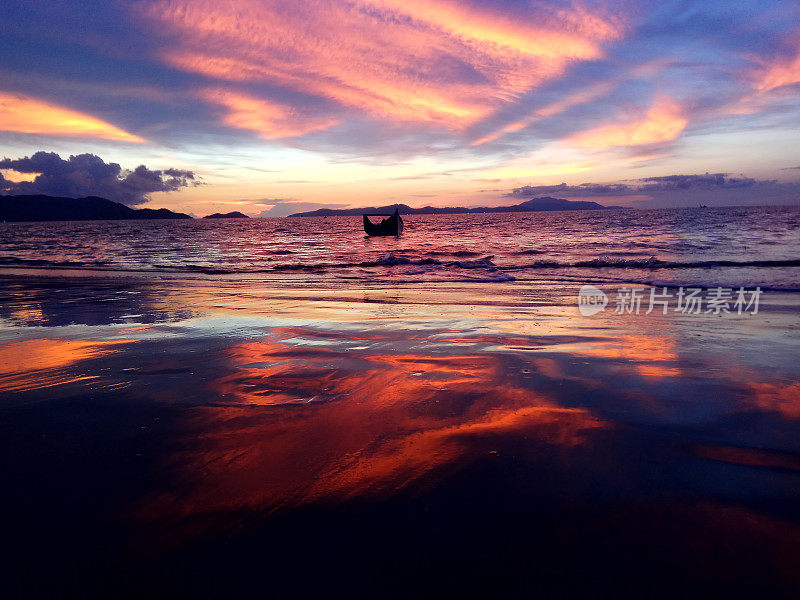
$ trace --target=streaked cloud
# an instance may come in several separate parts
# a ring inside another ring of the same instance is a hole
[[[586,161],[566,162],[556,161],[543,164],[537,163],[527,160],[522,160],[511,163],[507,165],[483,172],[483,179],[490,178],[509,179],[509,178],[532,177],[547,177],[578,173],[590,170],[593,166]]]
[[[800,94],[798,87],[800,83],[800,30],[796,30],[781,43],[777,54],[764,57],[754,55],[749,58],[754,63],[753,67],[738,75],[746,91],[724,107],[724,112],[735,115],[751,115],[767,112],[774,104],[793,98],[797,98]]]
[[[443,1],[410,1],[378,0],[343,3],[330,0],[301,5],[277,1],[236,0],[225,4],[205,1],[156,1],[145,4],[141,12],[170,32],[170,45],[162,51],[162,59],[174,67],[220,80],[276,85],[378,118],[434,124],[458,130],[488,115],[494,108],[559,75],[574,61],[595,59],[603,55],[603,44],[622,36],[620,20],[581,8],[569,10],[543,6],[538,10],[526,9],[519,15],[510,15],[491,6]]]
[[[755,87],[759,92],[764,92],[785,86],[794,85],[800,83],[800,30],[796,34],[796,39],[795,46],[788,55],[781,56],[770,63],[766,63],[758,73]]]
[[[541,119],[552,117],[560,114],[572,107],[582,105],[610,92],[614,85],[610,82],[598,82],[588,87],[533,111],[522,119],[510,123],[472,142],[473,147],[497,140],[505,134],[523,130],[529,127]]]
[[[204,90],[201,96],[208,101],[223,106],[228,110],[223,118],[225,123],[233,127],[253,131],[266,139],[291,138],[326,129],[337,124],[336,120],[303,115],[299,110],[288,106],[221,89]]]
[[[25,96],[0,92],[0,131],[49,136],[61,136],[98,139],[134,143],[145,143],[144,139],[94,117]]]
[[[661,97],[656,100],[643,117],[635,118],[619,124],[608,124],[574,135],[568,140],[578,145],[602,150],[612,147],[649,145],[675,141],[685,128],[689,121],[683,114],[682,109],[678,103],[668,97]]]

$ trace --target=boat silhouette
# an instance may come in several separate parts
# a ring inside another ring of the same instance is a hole
[[[402,233],[404,225],[402,218],[399,213],[399,208],[396,208],[394,214],[389,216],[383,215],[375,215],[363,214],[363,226],[365,231],[368,236],[398,236]],[[385,217],[381,222],[376,224],[371,222],[369,216],[376,216]]]

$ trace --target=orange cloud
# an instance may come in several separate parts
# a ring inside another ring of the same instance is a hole
[[[39,174],[40,173],[23,173],[16,171],[12,169],[0,169],[0,172],[6,180],[12,182],[17,183],[25,181],[34,181]]]
[[[0,130],[18,133],[75,137],[86,137],[143,144],[146,140],[93,117],[28,97],[4,93],[0,93]]]
[[[232,127],[254,131],[266,139],[275,139],[295,137],[309,133],[326,129],[337,124],[336,120],[305,116],[290,107],[223,90],[208,90],[202,94],[207,101],[219,104],[226,107],[229,111],[224,118],[224,122]]]
[[[495,108],[563,72],[571,62],[601,57],[601,44],[620,37],[622,28],[614,19],[579,10],[561,14],[530,14],[515,20],[486,9],[477,9],[446,1],[363,0],[354,4],[325,1],[303,6],[275,1],[234,0],[224,6],[210,0],[167,2],[156,0],[141,8],[148,17],[169,26],[177,36],[177,45],[163,54],[164,61],[178,68],[223,80],[267,82],[328,99],[379,118],[429,123],[459,130],[487,116]]]
[[[579,145],[599,149],[605,149],[616,146],[635,146],[667,142],[675,140],[683,131],[688,123],[688,119],[682,115],[682,108],[671,99],[664,97],[654,103],[643,118],[628,123],[607,125],[581,133],[570,138],[570,141]]]

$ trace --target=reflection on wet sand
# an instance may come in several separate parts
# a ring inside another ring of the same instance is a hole
[[[95,377],[70,368],[77,366],[80,362],[121,350],[121,344],[129,343],[129,340],[97,341],[41,339],[35,339],[16,342],[0,343],[0,391],[8,392],[33,390],[91,379]]]
[[[237,344],[228,352],[234,372],[211,385],[229,404],[193,409],[185,449],[172,459],[183,487],[171,498],[166,494],[148,504],[152,516],[164,517],[166,512],[216,511],[244,506],[263,508],[365,495],[386,495],[441,467],[452,469],[482,451],[493,436],[522,436],[565,448],[583,443],[587,430],[608,426],[585,409],[561,407],[549,394],[526,387],[508,372],[501,356],[474,354],[437,356],[375,353],[298,345],[286,340]],[[294,342],[304,332],[298,328],[291,335]],[[269,411],[259,410],[265,405],[272,405]],[[320,338],[309,330],[309,338]]]
[[[758,381],[758,376],[753,373],[753,379],[748,384],[752,393],[755,406],[762,410],[769,411],[777,411],[789,419],[800,421],[800,382],[790,382],[786,383],[762,381]]]
[[[698,445],[693,450],[696,455],[710,460],[714,460],[747,466],[780,468],[800,471],[800,457],[785,453],[773,452],[756,448],[744,448],[725,446]]]
[[[350,290],[264,289],[253,283],[196,283],[149,282],[127,295],[109,282],[96,300],[83,289],[68,291],[75,303],[63,315],[41,282],[40,313],[17,311],[31,302],[22,294],[0,312],[6,324],[0,331],[0,389],[4,394],[3,455],[16,457],[18,470],[30,478],[5,498],[6,514],[22,514],[15,539],[36,557],[52,542],[54,528],[70,541],[70,526],[102,537],[113,524],[113,541],[52,553],[70,569],[110,548],[139,569],[126,544],[156,563],[172,550],[181,557],[191,547],[198,562],[181,563],[182,584],[214,569],[229,541],[239,549],[238,560],[277,560],[271,574],[307,568],[280,545],[291,544],[307,518],[306,540],[291,547],[303,558],[308,552],[333,574],[352,555],[380,570],[386,552],[407,569],[421,568],[410,555],[419,552],[460,572],[491,563],[490,581],[499,573],[539,573],[560,590],[569,574],[588,572],[612,590],[623,581],[608,571],[645,585],[654,575],[669,583],[673,566],[692,582],[750,582],[759,590],[764,576],[782,590],[800,590],[798,503],[800,400],[796,363],[789,351],[796,342],[798,311],[764,307],[764,321],[599,316],[580,318],[571,298],[552,298],[552,289],[493,288],[483,293],[478,285]],[[60,521],[39,524],[51,498],[60,498]],[[245,562],[258,575],[267,566]],[[591,592],[591,582],[572,586]]]
[[[679,357],[675,351],[676,343],[672,337],[663,333],[659,335],[626,334],[575,345],[569,348],[562,348],[566,351],[572,351],[575,355],[599,359],[614,359],[629,364],[642,376],[657,379],[673,377],[679,377],[682,372],[677,363]]]
[[[169,464],[177,489],[150,497],[142,511],[150,519],[179,519],[190,514],[247,508],[265,510],[317,501],[336,501],[358,497],[385,497],[413,484],[442,480],[491,450],[492,440],[524,439],[529,448],[591,446],[596,431],[615,429],[615,421],[635,411],[654,423],[666,418],[680,406],[691,416],[697,410],[709,411],[696,402],[676,405],[675,387],[663,388],[665,380],[673,387],[680,382],[680,350],[672,335],[597,334],[585,339],[575,333],[533,338],[496,333],[460,335],[450,329],[425,336],[392,332],[341,333],[298,327],[282,327],[260,341],[237,343],[224,352],[228,373],[209,383],[217,399],[211,406],[195,407],[185,422],[186,436]],[[723,414],[754,410],[758,395],[724,403]],[[575,362],[593,358],[594,368],[576,368]],[[536,349],[538,355],[516,353],[514,349]],[[733,380],[727,384],[746,390],[746,383]],[[627,381],[627,389],[617,389],[618,382]]]

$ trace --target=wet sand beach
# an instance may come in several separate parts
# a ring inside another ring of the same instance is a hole
[[[800,392],[796,354],[800,317],[796,293],[764,292],[758,314],[617,314],[612,308],[588,317],[577,311],[578,286],[561,281],[503,282],[356,283],[345,286],[276,285],[273,281],[5,273],[2,277],[0,375],[5,537],[13,552],[4,584],[13,596],[160,597],[329,593],[377,597],[426,597],[481,592],[496,596],[635,597],[746,594],[788,598],[800,592]],[[616,286],[601,286],[613,300]]]

